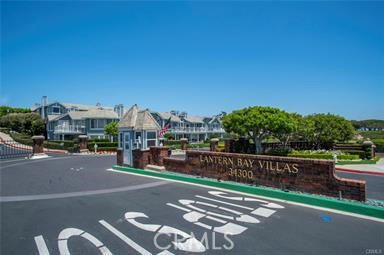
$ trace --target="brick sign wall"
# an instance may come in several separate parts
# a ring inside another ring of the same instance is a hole
[[[186,151],[186,160],[180,160],[168,158],[163,159],[164,165],[167,170],[202,176],[206,177],[267,186],[290,190],[326,195],[335,197],[339,197],[339,191],[341,191],[342,197],[355,200],[365,201],[366,197],[365,182],[363,181],[345,179],[335,176],[334,162],[326,160],[317,160],[290,158],[228,153],[191,151]]]
[[[345,179],[336,176],[334,162],[327,160],[317,160],[270,156],[266,156],[243,154],[217,152],[195,151],[186,151],[186,156],[185,160],[171,158],[167,157],[166,148],[151,147],[150,151],[134,151],[134,167],[143,168],[147,164],[163,165],[166,170],[222,180],[226,180],[257,185],[273,187],[286,190],[299,191],[336,197],[339,197],[339,191],[343,198],[362,201],[366,200],[366,188],[365,181]]]

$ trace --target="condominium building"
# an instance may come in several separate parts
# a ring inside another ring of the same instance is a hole
[[[169,112],[161,112],[151,111],[151,113],[160,126],[164,127],[168,120],[170,119],[170,128],[167,132],[172,135],[175,140],[179,140],[181,138],[187,138],[191,142],[198,142],[206,140],[212,137],[217,137],[222,138],[225,132],[221,125],[221,121],[226,112],[221,112],[220,114],[209,117],[190,115],[187,114],[187,112],[181,112],[173,110]]]

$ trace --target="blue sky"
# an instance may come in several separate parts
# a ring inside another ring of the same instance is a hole
[[[98,102],[111,106],[120,103],[129,106],[136,103],[141,107],[162,111],[184,110],[192,114],[209,115],[253,105],[262,105],[278,107],[287,111],[308,114],[316,112],[335,113],[350,119],[384,118],[384,2],[232,2],[123,2],[119,1],[113,2],[18,2],[1,2],[1,86],[0,104],[28,107],[39,101],[42,95],[47,95],[50,100],[94,105]]]

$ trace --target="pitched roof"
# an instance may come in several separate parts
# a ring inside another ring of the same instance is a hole
[[[107,110],[92,110],[88,111],[75,111],[69,112],[65,114],[60,115],[55,118],[51,119],[53,120],[57,120],[62,118],[66,116],[68,116],[73,120],[92,119],[118,119],[117,113],[113,111]]]
[[[204,123],[204,118],[206,117],[196,116],[189,116],[189,115],[184,119],[187,121],[193,123]]]
[[[118,119],[118,116],[116,112],[109,110],[90,110],[86,111],[72,111],[67,113],[71,119],[75,120],[88,119]]]
[[[160,130],[161,128],[157,122],[153,117],[149,111],[150,110],[139,110],[136,104],[135,104],[125,113],[123,117],[120,121],[118,125],[119,128],[130,128],[136,130]]]
[[[181,120],[178,116],[174,115],[169,112],[152,112],[159,115],[161,119],[166,120],[168,120],[171,116],[171,121],[174,122],[181,122]]]
[[[83,111],[96,110],[113,110],[113,108],[111,107],[99,106],[85,105],[69,103],[60,103],[66,108],[76,108]]]

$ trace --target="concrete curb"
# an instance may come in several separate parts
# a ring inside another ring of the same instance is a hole
[[[384,176],[384,172],[373,171],[359,170],[351,169],[339,168],[335,168],[336,171],[347,172],[359,174],[364,174],[378,176]]]
[[[303,204],[341,211],[351,213],[358,214],[381,219],[384,219],[384,208],[368,205],[362,203],[343,200],[339,200],[334,198],[307,194],[302,194],[291,192],[287,192],[270,188],[264,187],[249,186],[244,184],[224,181],[218,181],[213,179],[203,178],[175,173],[167,172],[159,172],[148,170],[137,169],[128,167],[115,166],[111,169],[143,175],[168,179],[186,182],[213,187],[221,188],[245,193],[279,199],[297,203]]]

